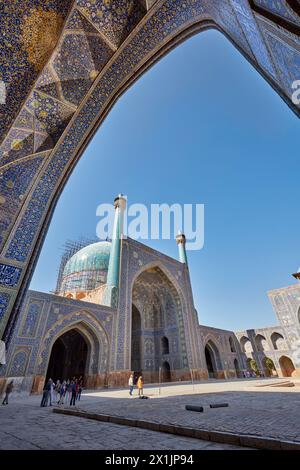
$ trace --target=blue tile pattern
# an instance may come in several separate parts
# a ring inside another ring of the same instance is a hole
[[[139,0],[117,0],[113,1],[101,0],[78,0],[77,4],[80,11],[108,38],[111,43],[118,47],[141,19],[145,13],[145,10]]]
[[[0,248],[5,241],[8,232],[16,218],[22,205],[23,201],[26,196],[37,173],[46,155],[45,154],[41,154],[19,164],[11,166],[6,169],[0,170],[0,206],[1,210],[0,215]]]
[[[45,62],[52,51],[64,20],[73,0],[9,0],[0,3],[0,28],[1,34],[0,41],[1,65],[0,78],[7,84],[7,100],[5,105],[0,105],[0,139],[7,130],[18,111],[21,104],[25,99],[34,81]],[[46,31],[48,35],[47,41],[43,36],[42,31]],[[57,22],[57,26],[53,23]]]
[[[293,10],[288,4],[286,0],[253,0],[254,4],[289,21],[299,26],[300,24],[300,16],[296,14]],[[299,6],[300,9],[300,3]]]
[[[27,362],[28,358],[28,352],[21,350],[16,353],[13,358],[12,363],[9,370],[9,375],[12,377],[19,377],[25,375]]]
[[[1,263],[0,264],[0,284],[7,287],[11,287],[16,286],[18,282],[22,271],[22,269],[15,266],[8,265]]]
[[[140,2],[132,0],[77,0],[77,7],[67,21],[63,34],[54,55],[41,74],[33,91],[0,149],[0,163],[9,164],[37,151],[52,149],[73,117],[70,127],[54,150],[51,159],[38,180],[30,201],[23,205],[19,225],[10,240],[4,256],[22,263],[29,262],[32,250],[45,216],[49,201],[57,193],[61,179],[76,159],[78,150],[92,130],[94,123],[104,115],[118,88],[133,76],[146,59],[157,51],[169,40],[190,27],[204,20],[214,21],[251,60],[289,97],[287,82],[298,68],[299,50],[280,47],[278,38],[275,48],[268,47],[247,0],[168,0],[156,3],[146,18],[142,20],[145,11]],[[9,87],[8,93],[7,114],[2,127],[5,131],[19,105],[23,103],[27,92],[50,53],[49,44],[45,44],[45,51],[32,46],[31,39],[24,33],[31,30],[36,34],[34,26],[51,28],[50,16],[57,28],[48,32],[55,43],[55,34],[59,35],[59,24],[66,16],[72,0],[24,0],[20,11],[20,2],[14,0],[5,8],[0,6],[1,19],[12,40],[9,45],[6,40],[0,46],[6,59],[2,80],[14,80],[15,87]],[[6,237],[18,210],[14,210],[4,217],[3,228]],[[137,26],[126,45],[121,46],[105,72],[100,73],[114,51]],[[27,54],[20,46],[21,37]],[[277,73],[281,65],[285,68],[283,72]],[[81,101],[87,92],[87,101]],[[78,112],[74,115],[76,107],[80,105]],[[276,39],[267,39],[269,44]],[[11,15],[11,5],[15,14]],[[93,84],[94,88],[87,90]],[[278,35],[282,29],[278,28]]]
[[[25,317],[25,320],[23,324],[20,332],[20,336],[23,337],[34,337],[36,333],[38,325],[39,318],[41,314],[41,312],[42,304],[37,302],[33,302],[29,304],[27,313]]]
[[[0,295],[0,320],[2,319],[6,312],[6,310],[9,304],[11,296],[10,295],[10,294],[3,292],[1,292]]]

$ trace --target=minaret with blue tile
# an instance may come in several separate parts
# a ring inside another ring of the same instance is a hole
[[[121,254],[121,241],[123,233],[124,212],[126,207],[126,200],[122,194],[114,199],[115,214],[111,247],[108,270],[107,277],[107,283],[104,294],[103,299],[103,304],[113,307],[117,307],[118,303],[119,285],[120,266]]]
[[[187,265],[187,257],[185,245],[186,241],[186,238],[184,234],[180,232],[179,232],[177,236],[176,237],[176,241],[178,245],[179,253],[179,261]]]

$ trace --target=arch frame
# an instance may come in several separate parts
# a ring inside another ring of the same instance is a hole
[[[208,349],[212,361],[214,376],[215,374],[215,378],[225,378],[224,371],[224,367],[220,351],[220,345],[218,348],[218,343],[214,337],[212,337],[214,336],[210,334],[206,336],[203,348],[206,366],[209,374],[205,353],[205,350]]]
[[[64,316],[59,320],[52,324],[44,336],[40,345],[35,366],[35,375],[38,379],[38,386],[34,382],[33,392],[40,391],[41,387],[44,382],[50,359],[53,346],[56,341],[64,334],[74,329],[81,333],[88,346],[88,354],[86,367],[89,384],[93,379],[93,377],[101,376],[106,377],[109,371],[109,363],[110,349],[107,334],[104,329],[92,314],[86,311],[80,312],[73,312]]]
[[[180,349],[181,362],[180,370],[188,369],[189,362],[187,352],[187,345],[184,314],[185,309],[182,307],[185,303],[185,298],[181,288],[172,274],[164,264],[159,260],[152,260],[146,263],[138,269],[133,272],[129,279],[127,279],[128,283],[128,287],[129,297],[128,301],[129,305],[135,305],[141,315],[140,307],[133,298],[133,291],[138,280],[142,275],[150,270],[155,270],[159,281],[159,276],[165,278],[165,281],[171,296],[175,303],[176,311],[176,323],[178,331],[178,345]],[[129,341],[131,342],[132,326],[132,319],[130,316],[130,337]],[[172,368],[172,373],[175,378],[175,372]]]
[[[5,265],[10,261],[18,274],[18,279],[10,291],[4,290],[2,295],[5,300],[5,308],[0,331],[1,336],[5,330],[4,340],[9,342],[23,296],[26,291],[56,204],[63,188],[76,163],[96,129],[106,116],[116,100],[130,85],[156,61],[181,42],[201,30],[212,28],[217,29],[231,41],[234,45],[270,84],[298,115],[299,111],[288,98],[285,92],[285,86],[280,74],[274,66],[272,57],[265,42],[263,35],[255,21],[255,15],[248,5],[244,14],[250,14],[251,20],[256,26],[265,55],[265,60],[273,66],[277,80],[267,73],[267,68],[262,65],[257,48],[255,57],[255,47],[249,47],[250,40],[237,13],[236,18],[236,26],[249,49],[246,51],[234,36],[230,29],[226,30],[219,21],[214,19],[214,13],[206,13],[206,19],[200,8],[194,17],[190,17],[178,25],[175,23],[174,30],[167,32],[165,38],[161,40],[146,53],[137,64],[133,65],[129,72],[115,88],[99,114],[92,120],[92,124],[78,143],[72,142],[75,155],[72,155],[73,160],[63,167],[60,176],[54,184],[46,202],[39,200],[39,194],[35,191],[42,182],[47,165],[52,163],[55,159],[55,152],[59,152],[63,139],[62,135],[55,146],[46,158],[36,178],[36,186],[32,188],[22,204],[22,208],[13,222],[3,252],[3,261]],[[125,40],[109,62],[104,67],[88,95],[81,103],[85,104],[109,68],[120,56],[125,51],[126,47],[130,48],[144,27],[157,16],[159,21],[159,15],[163,17],[166,2],[162,0],[153,5],[134,29]],[[25,223],[32,211],[31,205],[36,201],[36,209],[43,207],[42,213],[39,209],[38,225],[33,230],[33,239],[29,233],[26,242],[22,249],[25,253],[24,259],[18,259],[14,257],[16,243],[20,241],[17,231],[25,233]],[[63,135],[70,133],[72,118]],[[83,108],[75,112],[73,117],[79,116]],[[234,7],[232,3],[228,4],[234,13]],[[58,162],[60,162],[66,157],[62,155]],[[168,4],[167,8],[171,10],[172,4]],[[8,319],[10,320],[6,328]]]

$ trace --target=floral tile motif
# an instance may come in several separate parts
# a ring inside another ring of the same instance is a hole
[[[1,32],[0,43],[1,66],[0,79],[4,81],[6,85],[7,97],[5,105],[0,105],[0,142],[19,111],[21,105],[25,100],[35,80],[54,48],[62,28],[64,20],[74,0],[9,0],[0,3],[0,28]]]
[[[36,156],[29,160],[12,166],[2,171],[0,169],[0,248],[5,241],[8,231],[17,216],[23,201],[45,157],[45,154]]]
[[[77,3],[79,9],[108,39],[114,46],[118,47],[142,18],[146,12],[139,0],[78,0]]]
[[[33,112],[36,119],[43,130],[52,137],[55,142],[59,137],[74,113],[74,110],[66,105],[38,91],[34,91],[26,104],[29,109]]]
[[[82,34],[66,33],[63,40],[60,50],[53,62],[53,66],[61,81],[61,85],[63,96],[66,100],[76,105],[78,105],[89,89],[98,74],[111,57],[113,53],[112,49],[108,46],[95,29],[94,32]]]
[[[6,312],[6,310],[8,306],[10,299],[10,294],[2,292],[0,294],[0,320],[2,319]]]
[[[66,32],[71,32],[69,31],[76,32],[95,33],[95,27],[81,14],[79,10],[75,9],[74,9],[70,17],[67,22],[66,27]]]
[[[26,108],[23,108],[14,123],[14,127],[23,129],[32,130],[34,129],[34,118],[33,114],[29,112]]]
[[[43,71],[40,77],[37,82],[36,87],[37,90],[39,90],[44,93],[49,95],[54,98],[58,100],[60,100],[59,89],[58,91],[59,82],[55,78],[51,72],[49,66],[47,66]]]
[[[9,134],[2,146],[0,153],[0,164],[1,166],[24,157],[34,153],[33,142],[33,131],[31,130],[12,129]]]

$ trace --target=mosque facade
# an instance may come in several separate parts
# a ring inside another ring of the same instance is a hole
[[[242,378],[251,374],[266,376],[295,377],[300,375],[300,283],[270,291],[268,295],[279,323],[271,327],[235,332],[201,325],[195,308],[185,246],[185,237],[182,233],[176,237],[179,253],[178,261],[130,238],[123,237],[122,228],[126,200],[121,195],[115,199],[115,216],[112,240],[96,242],[82,246],[62,263],[55,294],[29,290],[24,299],[12,337],[7,350],[5,364],[0,365],[0,391],[8,381],[14,379],[16,394],[41,393],[46,379],[50,377],[55,380],[83,376],[86,389],[127,385],[130,372],[142,373],[146,383],[216,379]]]

